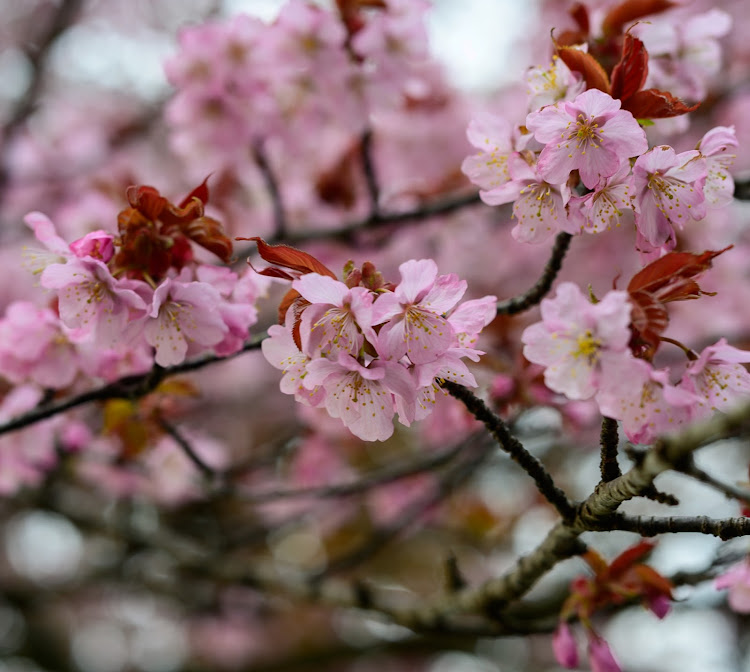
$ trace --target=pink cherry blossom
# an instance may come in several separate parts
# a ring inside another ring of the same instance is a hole
[[[735,611],[739,613],[750,613],[750,562],[746,559],[715,579],[714,585],[717,590],[729,589],[728,602],[730,607]]]
[[[375,335],[372,329],[372,316],[373,294],[364,287],[350,287],[332,278],[315,273],[308,273],[293,282],[292,287],[299,292],[302,297],[312,304],[303,310],[300,331],[304,350],[312,356],[319,354],[325,356],[331,354],[335,360],[339,352],[347,352],[356,356],[363,345],[366,333],[371,342],[375,342]]]
[[[44,387],[55,389],[65,388],[71,384],[78,373],[80,362],[75,348],[62,332],[62,326],[58,317],[49,309],[39,308],[28,302],[19,301],[13,303],[7,308],[5,316],[0,321],[0,374],[15,384],[32,381]]]
[[[313,406],[320,406],[326,393],[321,386],[304,387],[304,379],[307,374],[307,364],[312,360],[297,347],[292,332],[292,323],[286,326],[274,325],[268,329],[268,338],[263,341],[261,346],[264,357],[272,366],[283,371],[280,388],[283,393],[293,395],[298,402]]]
[[[629,163],[624,163],[615,174],[599,183],[595,190],[582,197],[572,197],[569,203],[569,218],[573,221],[580,217],[581,230],[588,233],[597,233],[621,226],[626,213],[631,213],[631,223],[634,197],[634,186]]]
[[[98,230],[87,234],[82,238],[75,241],[70,244],[70,249],[76,256],[81,258],[90,257],[97,259],[106,264],[112,257],[114,253],[114,236],[111,234],[102,230]]]
[[[681,387],[695,394],[699,399],[696,410],[696,417],[706,417],[716,410],[727,411],[750,395],[750,374],[742,364],[750,362],[750,352],[740,350],[728,345],[726,339],[722,338],[716,344],[706,347],[699,356],[687,369],[680,383]]]
[[[601,637],[590,631],[588,642],[588,649],[589,661],[592,672],[621,672],[621,668],[614,656],[607,642]]]
[[[24,259],[27,266],[34,274],[40,273],[49,265],[63,263],[73,255],[67,243],[59,236],[53,223],[47,216],[39,212],[30,212],[24,218],[24,222],[32,229],[37,240],[44,245],[45,249],[32,248],[24,247]]]
[[[688,221],[702,219],[705,215],[705,201],[702,187],[707,174],[705,161],[697,150],[676,154],[673,148],[661,144],[636,159],[633,169],[636,207],[636,225],[640,234],[649,245],[657,247],[668,243],[671,248],[675,243],[675,228],[681,229]]]
[[[552,645],[555,658],[561,665],[567,669],[573,669],[579,666],[579,657],[575,639],[571,629],[567,622],[561,621],[553,636]]]
[[[308,362],[304,384],[309,390],[321,384],[326,390],[325,405],[330,417],[340,418],[346,427],[357,437],[369,441],[389,439],[393,432],[393,418],[395,411],[393,394],[411,401],[415,393],[412,379],[405,368],[398,363],[384,360],[374,360],[367,368],[346,352],[341,352],[337,361],[321,358]]]
[[[178,364],[184,360],[189,350],[198,351],[218,344],[223,340],[228,328],[222,319],[218,307],[221,300],[219,292],[209,284],[200,282],[182,282],[167,277],[154,292],[152,305],[143,328],[143,333],[146,341],[156,349],[155,362],[161,366],[169,366]]]
[[[621,420],[624,433],[634,443],[648,444],[663,434],[675,431],[695,417],[695,410],[700,400],[694,393],[671,384],[668,369],[655,370],[645,360],[633,359],[628,370],[619,376],[610,378],[596,396],[596,400],[603,415]]]
[[[507,164],[508,158],[514,151],[511,126],[503,116],[488,116],[480,120],[471,120],[466,133],[470,143],[481,152],[477,154],[466,157],[462,163],[461,170],[471,181],[483,190],[480,194],[484,200],[484,194],[511,179]]]
[[[394,292],[381,294],[373,306],[373,324],[385,323],[378,335],[378,351],[387,359],[398,360],[407,354],[414,365],[434,361],[453,344],[454,330],[443,314],[452,309],[464,294],[467,285],[454,274],[438,276],[436,263],[428,259],[410,260],[400,265],[401,281]]]
[[[621,103],[605,93],[596,89],[590,89],[582,93],[571,102],[561,102],[528,115],[526,125],[537,140],[545,145],[539,158],[539,173],[545,181],[555,184],[564,184],[573,170],[578,170],[582,181],[586,187],[593,189],[601,178],[613,175],[628,158],[639,155],[649,149],[645,134],[630,112],[620,109]]]
[[[574,283],[562,283],[558,288],[556,298],[543,300],[541,304],[542,321],[528,327],[523,333],[521,339],[524,344],[524,355],[528,360],[545,366],[545,383],[552,390],[566,395],[570,399],[586,399],[594,396],[606,380],[627,374],[632,358],[628,345],[630,334],[629,327],[631,306],[626,292],[611,291],[597,304],[591,303]]]
[[[706,205],[713,208],[721,208],[732,202],[734,194],[734,181],[729,169],[736,157],[735,151],[738,146],[734,127],[726,127],[720,126],[712,129],[705,134],[699,144],[698,149],[705,160],[707,173],[704,190]]]
[[[542,179],[536,167],[531,167],[520,154],[515,153],[508,157],[508,168],[511,180],[489,191],[480,192],[481,199],[490,206],[513,202],[513,215],[519,222],[510,232],[517,242],[542,243],[561,230],[568,230],[573,227],[572,233],[576,232],[574,223],[569,223],[565,206],[570,198],[570,190],[567,184],[551,184]]]
[[[585,89],[585,83],[579,73],[572,73],[565,63],[555,54],[551,62],[546,68],[541,66],[529,68],[526,73],[525,77],[529,99],[528,110],[534,111],[551,104],[576,98]]]
[[[54,264],[47,267],[41,276],[41,283],[44,288],[58,290],[59,309],[61,320],[71,331],[73,339],[82,340],[90,338],[101,346],[108,347],[120,340],[131,317],[145,313],[146,305],[143,299],[135,290],[139,282],[127,280],[115,280],[104,263],[91,257],[83,258],[74,257],[67,264]]]

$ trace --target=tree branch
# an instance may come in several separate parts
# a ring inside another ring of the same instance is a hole
[[[71,397],[40,406],[0,424],[0,435],[15,431],[92,402],[120,398],[137,399],[155,390],[162,381],[172,376],[193,371],[221,361],[226,361],[244,353],[258,348],[266,336],[264,332],[247,341],[241,350],[226,356],[209,355],[166,368],[155,365],[154,368],[143,374],[126,376],[115,381]]]
[[[575,513],[574,507],[566,495],[555,483],[540,461],[530,453],[526,449],[510,432],[507,426],[500,417],[496,415],[477,397],[468,388],[446,380],[442,385],[452,396],[461,401],[475,418],[484,424],[503,450],[534,480],[539,491],[555,508],[565,520],[572,520]]]
[[[512,315],[522,312],[539,303],[549,291],[560,270],[572,238],[571,234],[560,232],[557,236],[549,259],[538,281],[526,292],[516,297],[498,302],[497,314]]]
[[[621,472],[618,461],[618,442],[619,442],[617,421],[611,418],[603,417],[602,422],[600,440],[601,452],[600,469],[602,482],[609,482],[620,476]]]

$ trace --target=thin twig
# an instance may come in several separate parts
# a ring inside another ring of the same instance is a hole
[[[86,392],[42,406],[35,407],[29,411],[0,424],[0,435],[15,431],[81,406],[94,402],[120,398],[137,399],[155,390],[162,381],[168,377],[201,369],[208,365],[222,361],[226,361],[246,352],[258,349],[266,336],[265,332],[247,341],[241,350],[226,356],[209,355],[166,368],[157,366],[143,374],[126,376],[115,381]]]
[[[611,418],[603,417],[602,422],[600,440],[601,453],[600,468],[602,482],[609,482],[620,476],[621,472],[618,461],[618,428],[617,421]]]
[[[257,142],[254,146],[253,151],[253,156],[262,176],[272,204],[274,225],[274,239],[285,239],[287,236],[287,226],[283,203],[279,185],[275,175],[269,163],[263,146],[261,142]]]
[[[176,443],[195,466],[209,479],[213,479],[220,474],[206,463],[196,452],[191,444],[176,427],[160,416],[158,422],[160,426]]]
[[[557,236],[549,259],[538,281],[526,292],[516,297],[499,302],[496,310],[498,314],[512,315],[522,312],[539,303],[549,291],[561,268],[563,260],[569,247],[572,236],[562,231]]]
[[[470,439],[464,441],[450,449],[428,458],[399,465],[394,465],[380,469],[369,474],[364,474],[355,481],[324,486],[316,486],[301,488],[280,489],[248,494],[237,493],[236,497],[242,501],[255,504],[284,499],[314,498],[318,499],[347,497],[381,485],[399,480],[425,472],[430,472],[449,463],[462,452],[473,442],[479,439],[474,434]]]
[[[692,459],[684,464],[679,465],[679,471],[723,493],[727,498],[736,500],[750,505],[750,490],[737,487],[719,480],[709,474],[698,467]]]
[[[363,170],[367,187],[368,195],[370,202],[370,209],[371,217],[376,217],[379,212],[380,191],[374,164],[372,153],[372,147],[373,135],[371,129],[368,129],[362,134],[360,146],[360,152]]]
[[[671,516],[667,517],[645,516],[630,516],[618,514],[601,520],[601,531],[619,530],[633,532],[645,537],[652,537],[660,534],[677,533],[698,533],[715,536],[725,540],[750,535],[750,518],[743,517],[739,518],[717,519],[706,516]]]
[[[374,531],[362,545],[330,561],[325,569],[309,578],[313,584],[318,583],[332,574],[341,572],[355,567],[371,557],[415,522],[428,510],[446,500],[449,495],[465,483],[491,455],[494,445],[491,441],[478,442],[477,454],[453,467],[442,476],[432,490],[426,495],[407,506],[398,518],[388,525]]]
[[[566,495],[554,482],[551,476],[539,460],[525,449],[519,440],[512,435],[503,420],[489,409],[482,400],[475,396],[468,388],[446,380],[442,386],[453,396],[463,402],[469,412],[478,420],[483,423],[488,430],[495,438],[499,445],[535,481],[538,490],[555,508],[565,520],[571,520],[575,514],[575,508]]]

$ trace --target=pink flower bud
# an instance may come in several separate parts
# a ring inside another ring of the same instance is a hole
[[[589,644],[588,648],[590,665],[592,672],[622,672],[621,667],[614,657],[608,644],[604,639],[592,633],[589,637]]]
[[[106,263],[111,259],[114,253],[113,236],[102,230],[98,230],[85,235],[85,236],[69,244],[70,249],[78,258],[91,257]]]
[[[561,622],[554,634],[552,644],[554,654],[557,661],[564,667],[568,669],[573,669],[578,667],[579,659],[576,643],[569,625],[565,622]]]

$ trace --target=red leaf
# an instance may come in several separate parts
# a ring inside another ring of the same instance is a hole
[[[649,119],[674,117],[693,111],[698,108],[700,102],[690,106],[668,92],[655,89],[647,89],[635,93],[623,102],[622,108],[631,112],[636,119]]]
[[[209,196],[207,182],[210,176],[210,175],[205,178],[203,182],[189,193],[178,206],[179,209],[183,209],[195,199],[199,200],[204,205],[208,202]]]
[[[640,580],[643,586],[648,588],[650,593],[657,593],[666,595],[671,598],[673,585],[671,581],[649,566],[641,564],[632,568]]]
[[[654,542],[642,541],[635,545],[625,550],[613,560],[609,566],[610,577],[615,578],[621,575],[652,550],[655,546]]]
[[[669,0],[627,0],[614,7],[607,14],[602,23],[602,29],[605,35],[613,35],[622,33],[625,25],[632,23],[645,16],[660,13],[676,5],[676,3]]]
[[[233,247],[232,242],[224,233],[222,226],[218,221],[208,217],[200,217],[182,225],[181,230],[183,234],[199,245],[212,252],[224,262],[228,263],[231,259]]]
[[[612,71],[611,88],[613,97],[624,101],[632,96],[644,86],[648,72],[648,54],[642,41],[629,33],[625,33],[621,58]]]
[[[662,303],[679,300],[699,298],[701,290],[693,278],[711,267],[713,259],[733,246],[728,247],[718,251],[706,251],[700,254],[688,252],[671,252],[649,264],[633,276],[627,287],[627,291],[632,295],[642,291],[651,294]]]
[[[133,208],[135,208],[151,220],[157,220],[169,203],[167,199],[161,196],[158,190],[149,186],[129,186],[126,192],[128,201]]]
[[[599,553],[592,549],[589,549],[582,557],[591,568],[597,576],[603,576],[607,571],[607,565],[606,561]]]
[[[311,255],[291,246],[283,245],[269,245],[259,237],[252,237],[248,238],[236,238],[236,240],[248,240],[257,242],[259,255],[269,263],[296,271],[301,274],[316,273],[336,279],[335,274],[317,259]]]
[[[605,71],[599,62],[590,54],[572,47],[562,46],[557,46],[557,53],[563,62],[573,71],[580,73],[583,77],[587,85],[587,89],[595,88],[610,94],[610,85],[608,77]]]
[[[584,35],[588,35],[590,31],[590,26],[588,12],[586,6],[579,2],[576,2],[574,6],[569,11],[569,13],[578,26],[580,30]]]

